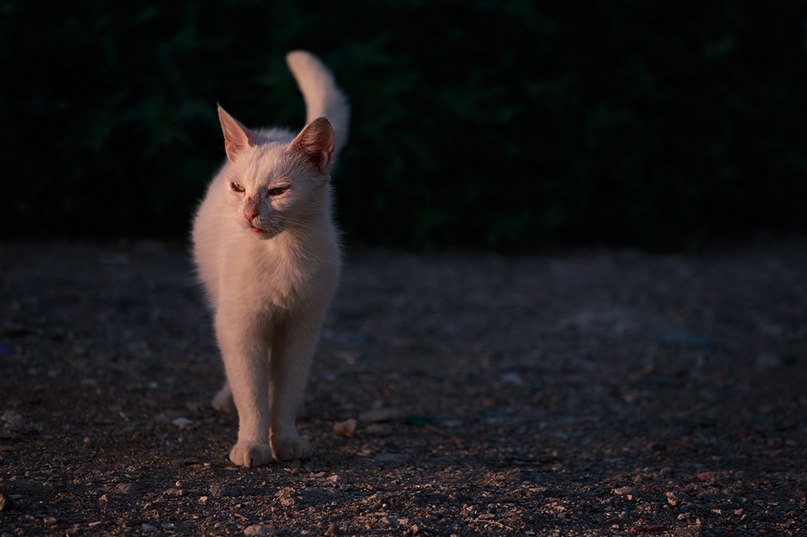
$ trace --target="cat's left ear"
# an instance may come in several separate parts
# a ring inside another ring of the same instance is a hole
[[[290,144],[289,150],[298,153],[318,171],[322,175],[327,175],[329,167],[331,163],[334,146],[334,134],[333,129],[329,121],[324,117],[320,117],[307,125]]]
[[[254,147],[260,144],[260,139],[259,135],[245,127],[227,112],[218,104],[218,113],[223,134],[225,141],[225,150],[227,157],[230,162],[234,162],[237,155],[249,147]]]

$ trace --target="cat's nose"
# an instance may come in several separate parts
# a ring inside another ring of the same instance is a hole
[[[259,207],[259,203],[249,196],[245,201],[244,211],[244,215],[248,221],[252,221],[260,212]]]

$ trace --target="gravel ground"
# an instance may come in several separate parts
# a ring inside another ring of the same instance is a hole
[[[208,405],[223,376],[210,326],[183,247],[152,242],[109,245],[0,245],[0,535],[664,535],[673,536],[806,535],[807,514],[807,239],[763,241],[692,255],[650,255],[634,251],[594,250],[530,257],[456,253],[418,255],[378,251],[348,252],[341,289],[328,318],[309,387],[301,429],[319,449],[312,460],[250,469],[232,467],[226,456],[236,432],[236,417],[215,413]]]

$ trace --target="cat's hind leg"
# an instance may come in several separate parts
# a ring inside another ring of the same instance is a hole
[[[226,380],[221,388],[214,397],[211,403],[212,406],[215,410],[226,413],[231,414],[236,412],[236,408],[231,389],[228,382]]]

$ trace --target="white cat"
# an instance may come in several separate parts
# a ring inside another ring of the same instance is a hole
[[[331,215],[331,191],[329,171],[347,136],[349,110],[346,99],[326,67],[314,55],[301,51],[289,52],[286,59],[306,102],[308,123],[298,135],[281,129],[248,130],[219,106],[218,110],[228,160],[212,181],[196,215],[193,227],[193,255],[214,316],[215,330],[228,380],[212,403],[219,410],[237,409],[239,421],[238,440],[229,453],[233,464],[250,467],[266,464],[272,459],[285,460],[311,457],[314,447],[299,434],[295,423],[323,318],[337,284],[340,268],[340,257],[337,233]]]

